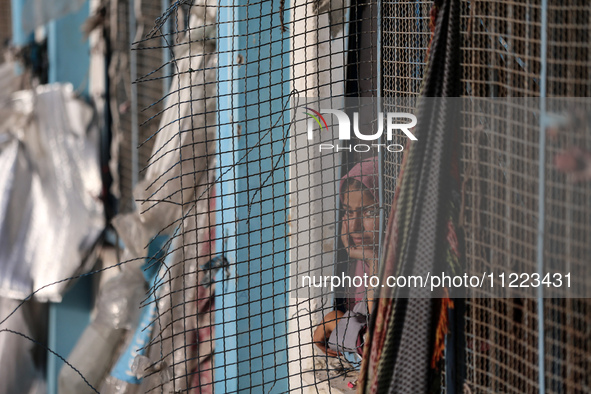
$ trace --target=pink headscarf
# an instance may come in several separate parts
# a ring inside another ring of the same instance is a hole
[[[356,164],[346,175],[341,178],[339,189],[342,197],[347,190],[343,190],[346,183],[346,180],[351,178],[360,182],[370,191],[373,196],[375,201],[379,203],[379,182],[378,178],[379,174],[377,157],[373,157]],[[351,266],[351,274],[361,277],[369,271],[369,267],[365,261],[358,260]],[[349,300],[349,309],[353,309],[354,306],[366,296],[366,287],[355,290]]]
[[[354,179],[362,183],[372,194],[376,202],[379,202],[379,194],[378,185],[379,187],[378,174],[379,174],[377,157],[373,157],[356,164],[346,175],[341,178],[340,185],[340,195],[342,196],[344,192],[343,188],[346,182],[345,181],[350,178]]]

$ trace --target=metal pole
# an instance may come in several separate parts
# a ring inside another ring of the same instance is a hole
[[[139,171],[138,166],[138,136],[139,132],[138,115],[138,97],[136,79],[137,81],[137,51],[131,49],[130,54],[130,65],[131,87],[131,96],[130,100],[131,104],[131,177],[132,192],[137,184]],[[131,1],[129,4],[129,12],[130,46],[132,46],[135,39],[137,27],[136,24],[135,5],[135,1]],[[132,193],[131,206],[135,206]]]
[[[546,123],[547,56],[547,48],[548,38],[547,34],[548,24],[548,0],[542,0],[541,29],[541,69],[540,73],[539,134],[539,159],[538,192],[538,216],[537,239],[537,270],[541,277],[543,277],[544,267],[544,255],[545,207],[545,161],[546,139],[545,131]],[[539,393],[545,393],[545,348],[544,307],[543,286],[539,286],[537,290],[538,334],[538,345]]]
[[[377,0],[377,44],[376,42],[377,58],[376,76],[377,82],[376,86],[377,110],[376,119],[380,120],[379,113],[382,109],[382,69],[381,65],[382,61],[382,0]],[[380,150],[378,153],[378,161],[379,191],[380,206],[379,221],[379,232],[380,236],[378,252],[378,261],[381,260],[383,249],[385,226],[384,227],[385,220],[384,203],[385,199],[384,192],[384,175],[383,166],[384,168],[383,157],[384,153]],[[379,138],[384,138],[383,136]]]
[[[165,65],[163,69],[164,73],[163,82],[163,96],[167,95],[170,87],[170,79],[172,72],[172,66],[170,63],[172,58],[171,55],[171,48],[168,47],[172,45],[171,24],[171,19],[169,18],[162,27],[162,32],[161,32],[163,36],[162,41],[163,47],[162,51],[163,57],[163,64]],[[162,15],[167,10],[170,5],[170,0],[161,0],[161,5]]]

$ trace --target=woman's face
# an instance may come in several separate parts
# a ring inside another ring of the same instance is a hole
[[[372,194],[367,190],[354,184],[348,186],[342,198],[342,204],[344,212],[342,227],[342,240],[351,258],[365,260],[374,258],[379,244],[379,205],[375,200]]]

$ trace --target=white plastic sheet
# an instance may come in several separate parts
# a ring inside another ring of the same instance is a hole
[[[71,86],[55,84],[39,87],[36,91],[16,92],[13,97],[9,114],[0,125],[0,296],[23,299],[33,291],[74,275],[89,249],[95,242],[104,227],[103,207],[99,199],[102,186],[100,175],[97,143],[98,131],[93,120],[93,111],[89,106],[75,98]],[[60,301],[66,282],[49,286],[35,294],[38,300]]]

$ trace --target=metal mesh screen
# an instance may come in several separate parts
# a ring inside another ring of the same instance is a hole
[[[131,43],[140,40],[154,26],[154,20],[160,16],[166,3],[161,1],[110,1],[111,45],[112,51],[109,78],[111,89],[110,102],[116,151],[117,167],[114,172],[117,181],[115,186],[120,203],[119,211],[126,212],[133,208],[132,189],[143,176],[140,172],[148,163],[148,159],[151,153],[153,141],[147,139],[158,130],[158,122],[150,120],[163,109],[162,98],[168,85],[160,78],[170,71],[163,64],[163,59],[168,53],[156,42],[150,44],[161,49],[145,50],[146,42],[141,42],[130,51]],[[130,17],[130,6],[133,12]]]
[[[162,251],[160,271],[150,293],[153,298],[144,307],[154,306],[151,339],[145,351],[144,378],[140,390],[160,392],[221,392],[352,391],[361,358],[328,357],[313,344],[315,330],[328,313],[346,309],[347,300],[314,288],[297,295],[290,292],[291,281],[300,273],[329,273],[350,269],[347,254],[338,233],[341,229],[339,178],[370,154],[345,149],[324,153],[306,139],[306,120],[294,120],[296,104],[310,97],[339,99],[377,94],[377,5],[363,0],[350,5],[303,2],[258,1],[245,3],[176,1],[157,19],[153,30],[135,46],[138,68],[138,108],[144,97],[154,118],[140,129],[141,150],[147,148],[144,172],[136,192],[141,220],[158,225],[158,232],[169,237]],[[163,94],[156,94],[165,81],[169,87]],[[317,109],[317,98],[307,104]]]
[[[472,1],[463,3],[462,31],[464,96],[469,97],[540,97],[542,64],[547,67],[546,92],[547,97],[584,97],[588,95],[588,70],[591,64],[587,45],[589,6],[580,2],[549,2],[547,9],[547,24],[542,20],[543,3],[527,1]],[[463,165],[463,223],[466,233],[467,262],[469,268],[514,266],[520,272],[535,272],[536,266],[539,211],[539,112],[524,107],[504,108],[519,114],[521,134],[515,135],[507,117],[483,118],[481,109],[475,106],[466,109],[464,118]],[[588,369],[589,336],[584,327],[589,306],[587,299],[557,300],[499,299],[471,298],[466,318],[468,391],[473,392],[585,392],[589,390],[589,381],[581,372]],[[552,158],[569,146],[589,147],[589,132],[584,128],[573,132],[550,134],[545,154],[546,172],[544,206],[544,263],[546,268],[565,264],[582,273],[589,258],[589,185],[566,183],[564,176],[555,171]],[[427,46],[429,7],[420,10],[420,2],[384,2],[384,96],[395,96],[418,93],[418,84],[409,83],[412,66],[407,63],[400,64],[400,59],[415,59]],[[539,335],[543,336],[545,387],[540,387]],[[397,174],[399,162],[385,158],[385,173]],[[547,29],[547,59],[542,58],[542,29]],[[397,51],[392,51],[387,43],[397,41]],[[398,68],[406,70],[402,75],[387,70]],[[410,15],[423,24],[409,24]],[[543,306],[543,323],[540,323],[540,302]],[[425,64],[423,55],[420,70],[421,76]],[[405,22],[407,30],[398,30]]]
[[[550,267],[566,263],[581,277],[587,273],[591,248],[589,242],[591,238],[590,217],[591,188],[589,184],[565,184],[564,177],[552,171],[553,163],[551,159],[562,150],[575,146],[587,149],[591,146],[591,133],[585,122],[580,126],[576,126],[577,120],[586,116],[573,114],[570,126],[571,133],[550,134],[548,147],[546,151],[547,189],[545,204],[547,213],[545,243],[545,256]],[[544,306],[545,322],[545,363],[547,388],[554,392],[582,393],[591,390],[591,380],[586,372],[591,369],[591,361],[588,356],[591,349],[591,337],[588,330],[590,319],[591,304],[588,298],[567,300],[545,300]],[[562,2],[550,1],[548,8],[548,94],[553,97],[589,97],[591,57],[586,37],[591,33],[588,22],[591,12],[589,5],[583,2]]]
[[[429,25],[430,21],[429,13],[432,5],[432,1],[410,1],[406,2],[394,1],[383,1],[382,6],[383,10],[382,19],[382,96],[390,98],[418,97],[420,93],[427,56],[427,50],[431,36]],[[394,197],[394,193],[396,185],[396,178],[402,163],[402,156],[398,154],[384,154],[384,185],[385,201],[389,209]],[[395,137],[393,142],[406,146],[406,138]],[[416,109],[400,107],[414,113]]]

